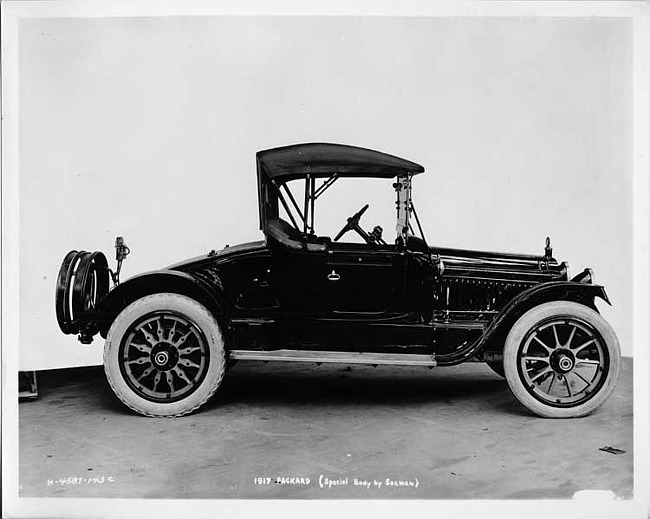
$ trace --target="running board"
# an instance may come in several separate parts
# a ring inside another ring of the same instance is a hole
[[[347,352],[301,350],[285,350],[260,351],[242,350],[230,350],[230,358],[236,360],[267,361],[302,362],[353,364],[387,365],[436,367],[435,355],[418,354]]]

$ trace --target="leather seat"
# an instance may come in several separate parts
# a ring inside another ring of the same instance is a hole
[[[278,242],[290,248],[297,249],[303,249],[302,233],[286,221],[280,218],[271,218],[267,224],[267,233]]]
[[[331,240],[328,237],[321,238],[309,235],[306,236],[289,223],[279,217],[270,219],[267,223],[266,233],[272,238],[286,247],[297,250],[301,249],[314,250],[320,251],[325,249],[325,243]]]

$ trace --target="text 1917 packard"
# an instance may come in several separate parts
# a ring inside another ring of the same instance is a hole
[[[543,417],[574,417],[586,415],[605,401],[614,389],[619,374],[620,352],[617,336],[595,307],[595,297],[610,303],[603,287],[593,284],[593,272],[588,268],[569,280],[567,265],[554,260],[548,237],[543,255],[480,252],[430,246],[426,241],[411,197],[413,177],[425,170],[422,166],[394,156],[353,146],[319,143],[294,145],[257,153],[259,217],[265,240],[229,247],[119,283],[119,269],[128,249],[120,237],[116,243],[118,266],[114,273],[101,252],[71,251],[64,259],[56,285],[56,313],[61,330],[88,344],[97,332],[105,338],[104,365],[108,381],[119,398],[138,413],[151,416],[179,416],[196,410],[216,392],[230,363],[249,360],[410,366],[450,366],[469,361],[483,361],[505,378],[516,398],[531,411]],[[359,224],[368,204],[349,217],[334,239],[318,234],[314,227],[315,201],[337,181],[346,177],[388,179],[397,196],[396,239],[386,240],[379,225],[369,232]],[[359,233],[364,243],[339,242],[348,231]],[[304,197],[295,195],[288,185],[304,187]]]

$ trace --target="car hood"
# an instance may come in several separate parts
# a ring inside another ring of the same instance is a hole
[[[567,263],[559,263],[555,258],[542,255],[490,252],[434,247],[430,249],[432,254],[442,260],[444,270],[447,274],[474,277],[485,277],[489,278],[500,277],[507,279],[549,280],[567,278]]]
[[[231,246],[227,246],[217,251],[213,250],[208,253],[201,255],[176,263],[165,268],[165,270],[172,270],[185,271],[193,269],[206,263],[212,263],[219,264],[237,257],[247,255],[266,250],[266,246],[264,241],[255,241]]]

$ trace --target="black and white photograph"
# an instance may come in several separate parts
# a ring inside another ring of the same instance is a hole
[[[6,2],[2,3],[2,457],[3,517],[194,517],[276,515],[475,516],[478,512],[510,517],[648,517],[648,471],[648,6],[642,2],[469,2],[380,6],[365,2],[321,6],[145,2]]]

